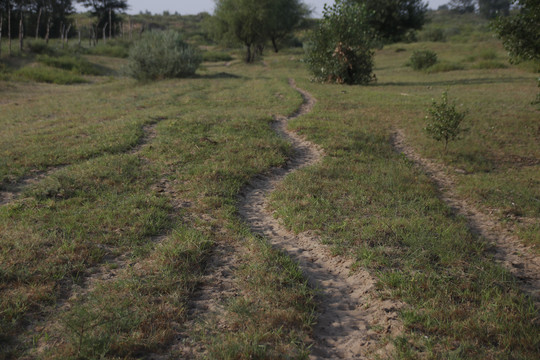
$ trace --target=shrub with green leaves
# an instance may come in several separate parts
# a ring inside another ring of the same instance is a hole
[[[432,66],[437,63],[438,59],[436,53],[430,50],[417,50],[413,52],[413,53],[410,59],[410,63],[411,67],[415,70],[419,70],[426,69]]]
[[[448,91],[443,91],[440,104],[433,100],[431,107],[427,109],[428,114],[426,117],[427,124],[425,130],[431,137],[437,141],[444,141],[445,147],[445,151],[446,153],[449,141],[456,139],[462,131],[461,124],[466,115],[466,111],[461,112],[456,109],[455,103],[448,103]]]
[[[373,56],[374,32],[368,21],[368,14],[364,5],[337,0],[331,8],[325,5],[322,19],[318,27],[312,34],[307,47],[305,62],[317,81],[353,84],[367,84],[375,79],[373,72]]]
[[[128,71],[129,75],[139,80],[155,80],[159,79],[188,77],[194,74],[202,61],[202,57],[199,51],[183,41],[180,34],[174,31],[152,31],[144,35],[142,39],[133,45],[129,53]]]
[[[57,68],[74,72],[75,73],[83,75],[100,75],[101,71],[94,65],[84,58],[77,56],[68,56],[70,55],[56,57],[45,55],[41,55],[37,57],[38,61],[46,65]]]

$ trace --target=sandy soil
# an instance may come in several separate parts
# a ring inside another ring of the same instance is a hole
[[[442,199],[458,214],[466,218],[472,231],[490,241],[493,245],[492,251],[496,260],[509,270],[519,281],[522,291],[530,295],[539,309],[540,307],[540,257],[536,256],[533,251],[521,242],[514,234],[512,229],[503,225],[493,217],[481,211],[457,194],[454,178],[443,165],[422,157],[406,142],[403,130],[396,130],[393,135],[393,144],[396,151],[400,152],[423,169],[433,180],[440,190]]]
[[[287,129],[288,120],[298,117],[311,111],[316,101],[309,93],[296,87],[294,81],[290,79],[290,85],[302,94],[304,101],[296,113],[288,117],[277,117],[274,126],[275,130],[292,144],[295,153],[284,168],[273,169],[268,175],[256,177],[241,196],[239,207],[240,214],[254,231],[264,236],[276,247],[285,251],[297,261],[312,286],[318,289],[318,322],[314,329],[312,344],[312,359],[366,359],[378,356],[385,358],[390,357],[393,351],[393,344],[382,341],[386,335],[395,336],[403,330],[397,312],[402,305],[392,301],[384,301],[377,295],[374,286],[376,281],[365,269],[351,271],[352,261],[342,257],[332,255],[328,248],[322,244],[316,236],[308,232],[296,235],[285,229],[268,209],[268,196],[287,175],[304,167],[317,163],[324,154],[321,149]]]

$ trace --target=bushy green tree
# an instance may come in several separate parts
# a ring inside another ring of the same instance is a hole
[[[443,141],[445,152],[447,151],[448,143],[452,140],[456,139],[462,131],[461,124],[466,115],[465,111],[461,112],[456,109],[455,103],[449,103],[447,91],[444,91],[441,100],[440,104],[433,100],[431,107],[427,109],[428,114],[426,117],[427,124],[425,130],[431,137],[437,141]]]
[[[227,42],[236,41],[246,46],[246,62],[253,62],[256,54],[255,48],[261,48],[267,41],[271,41],[275,51],[278,51],[278,42],[292,33],[299,24],[301,20],[309,14],[308,8],[299,0],[217,0],[213,20],[206,26],[218,41]]]
[[[262,42],[264,38],[264,25],[265,13],[264,8],[258,0],[217,0],[214,15],[215,22],[214,25],[216,34],[219,34],[220,38],[228,40],[234,39],[246,46],[246,54],[245,61],[249,63],[254,61],[255,57],[254,47],[258,42]]]
[[[115,29],[120,24],[120,19],[119,12],[126,10],[128,7],[127,0],[76,0],[80,3],[87,8],[89,8],[91,13],[97,20],[97,25],[98,29],[103,29],[106,25],[109,30]],[[111,19],[109,24],[109,14]]]
[[[476,0],[450,0],[448,4],[448,8],[452,11],[461,14],[469,13],[473,13],[476,9],[476,5],[475,4]]]
[[[312,34],[307,48],[305,62],[317,81],[353,84],[367,84],[375,79],[373,72],[373,55],[374,31],[369,22],[366,6],[342,0],[337,0],[331,8],[325,5],[322,19],[318,27]]]
[[[497,19],[494,23],[494,27],[505,48],[510,54],[513,61],[528,60],[540,60],[540,0],[515,0],[512,2],[518,6],[518,13],[512,16]]]
[[[129,75],[139,80],[156,80],[160,79],[185,77],[193,75],[202,61],[202,57],[199,51],[183,41],[181,36],[177,31],[170,30],[168,31],[152,31],[144,34],[143,38],[134,44],[130,49],[128,61],[128,71]]]
[[[301,21],[309,15],[310,11],[304,3],[300,0],[259,0],[266,3],[267,12],[267,16],[265,20],[266,27],[264,32],[271,42],[275,52],[279,52],[278,43],[288,36],[300,25]]]
[[[425,15],[427,11],[427,4],[420,0],[350,0],[366,7],[369,21],[369,23],[377,33],[380,38],[389,42],[403,41],[408,31],[421,29],[426,20]]]
[[[498,16],[508,16],[510,9],[510,0],[478,0],[478,5],[479,13],[484,17],[488,19],[492,19]]]

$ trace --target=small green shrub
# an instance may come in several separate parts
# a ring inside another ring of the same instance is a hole
[[[464,66],[460,64],[447,62],[438,62],[426,69],[426,72],[430,73],[445,72],[460,70],[464,70]]]
[[[129,55],[129,51],[131,43],[129,42],[118,40],[110,40],[105,43],[100,43],[96,46],[88,49],[88,54],[103,56],[122,58],[127,58]]]
[[[419,34],[419,40],[422,41],[440,42],[444,42],[446,41],[446,37],[445,33],[442,29],[438,28],[434,28],[436,29],[427,29]]]
[[[84,83],[87,81],[85,79],[71,72],[60,69],[55,68],[46,66],[27,66],[29,67],[24,67],[16,71],[13,75],[23,78],[39,82],[59,84],[62,85]]]
[[[508,68],[508,65],[504,63],[498,61],[490,60],[485,60],[471,66],[475,69],[501,69]]]
[[[365,6],[339,0],[331,7],[325,7],[323,18],[313,33],[306,48],[305,62],[317,81],[351,84],[366,84],[374,80],[373,69],[373,56],[374,36],[368,20],[369,17]]]
[[[45,42],[41,40],[31,40],[26,42],[26,46],[29,51],[34,54],[41,55],[45,54],[48,55],[54,55],[56,51]]]
[[[479,52],[478,57],[483,60],[495,60],[498,56],[497,57],[497,52],[493,49],[484,49]]]
[[[227,53],[221,52],[207,51],[202,53],[203,59],[203,61],[211,62],[215,62],[230,61],[233,59],[231,55]]]
[[[87,60],[81,57],[75,56],[69,56],[53,57],[46,55],[37,56],[37,60],[42,63],[49,66],[65,70],[71,71],[78,74],[85,75],[100,75],[101,71],[95,66]]]
[[[129,75],[139,80],[154,80],[158,79],[186,77],[194,74],[202,61],[202,57],[199,51],[183,41],[180,34],[171,30],[169,31],[154,31],[145,34],[142,39],[134,44],[130,51],[128,67],[128,71]]]
[[[440,103],[433,100],[432,105],[427,110],[428,114],[426,117],[427,124],[425,130],[427,134],[437,141],[444,141],[445,146],[444,148],[447,152],[448,142],[457,138],[462,131],[461,124],[467,112],[459,112],[456,108],[455,103],[449,103],[447,91],[444,91]]]
[[[430,50],[415,50],[412,55],[410,59],[410,63],[411,67],[415,70],[419,70],[426,69],[432,66],[437,63],[438,59],[436,53]]]

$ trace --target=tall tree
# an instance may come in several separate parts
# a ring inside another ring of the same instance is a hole
[[[448,4],[448,6],[451,11],[459,13],[459,14],[472,13],[474,12],[476,8],[475,4],[475,0],[451,0]]]
[[[478,0],[478,5],[479,13],[484,17],[488,19],[492,19],[498,16],[508,16],[510,9],[510,0]]]
[[[121,21],[118,13],[128,8],[127,0],[76,0],[87,8],[89,8],[92,15],[97,18],[97,29],[105,29],[108,27],[111,32],[118,28]]]
[[[494,23],[494,27],[498,35],[502,40],[504,46],[511,56],[513,61],[528,60],[540,60],[540,0],[514,0],[513,2],[518,8],[518,13],[512,16],[506,17],[499,17]]]
[[[387,41],[394,42],[402,40],[409,30],[417,30],[421,29],[425,22],[425,15],[427,11],[427,4],[420,0],[350,0],[350,1],[365,5],[369,15],[369,23],[382,39]]]
[[[300,25],[301,21],[309,15],[311,11],[307,7],[301,0],[265,0],[267,12],[266,26],[265,33],[271,42],[275,52],[278,52],[278,42],[284,39],[288,36]]]

